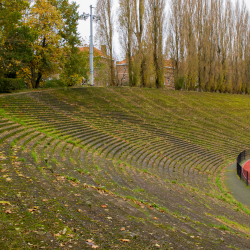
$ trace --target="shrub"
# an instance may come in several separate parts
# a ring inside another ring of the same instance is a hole
[[[51,79],[53,80],[49,80],[45,82],[44,81],[43,87],[46,88],[50,88],[63,87],[65,86],[64,82],[60,79]]]
[[[178,77],[175,81],[175,88],[176,90],[180,90],[184,87],[185,77]]]
[[[15,90],[19,90],[25,88],[25,83],[23,79],[7,78],[0,78],[0,93],[10,93]]]

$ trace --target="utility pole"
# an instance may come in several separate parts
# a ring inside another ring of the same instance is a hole
[[[93,17],[92,12],[92,8],[93,8],[91,4],[90,6],[90,66],[91,82],[91,86],[94,86],[94,74],[93,59],[93,24],[92,19],[93,21],[92,15]]]
[[[90,62],[90,82],[91,86],[94,86],[94,72],[93,55],[93,20],[99,21],[100,19],[100,18],[94,15],[93,16],[92,10],[94,7],[93,8],[91,4],[90,7],[90,14],[86,14],[85,12],[80,16],[80,20],[81,19],[86,21],[90,16],[90,31],[89,44]]]

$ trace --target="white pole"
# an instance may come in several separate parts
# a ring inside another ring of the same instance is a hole
[[[91,77],[90,82],[91,80],[91,86],[94,86],[94,74],[93,57],[93,25],[92,20],[93,22],[92,8],[93,8],[91,4],[90,7],[90,72],[91,76],[89,77]]]

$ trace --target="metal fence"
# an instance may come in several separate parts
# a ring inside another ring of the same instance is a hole
[[[237,160],[237,174],[240,178],[242,180],[246,183],[247,187],[249,185],[250,181],[250,173],[248,171],[244,169],[244,162],[246,159],[250,159],[250,149],[246,150],[245,150],[238,155]]]

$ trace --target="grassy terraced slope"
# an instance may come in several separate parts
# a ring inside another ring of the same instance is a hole
[[[0,249],[193,249],[250,249],[250,211],[241,204],[236,202],[223,185],[223,176],[226,166],[235,159],[239,152],[249,147],[249,120],[250,96],[237,95],[170,91],[129,88],[75,88],[68,90],[53,90],[0,96],[0,240]]]

